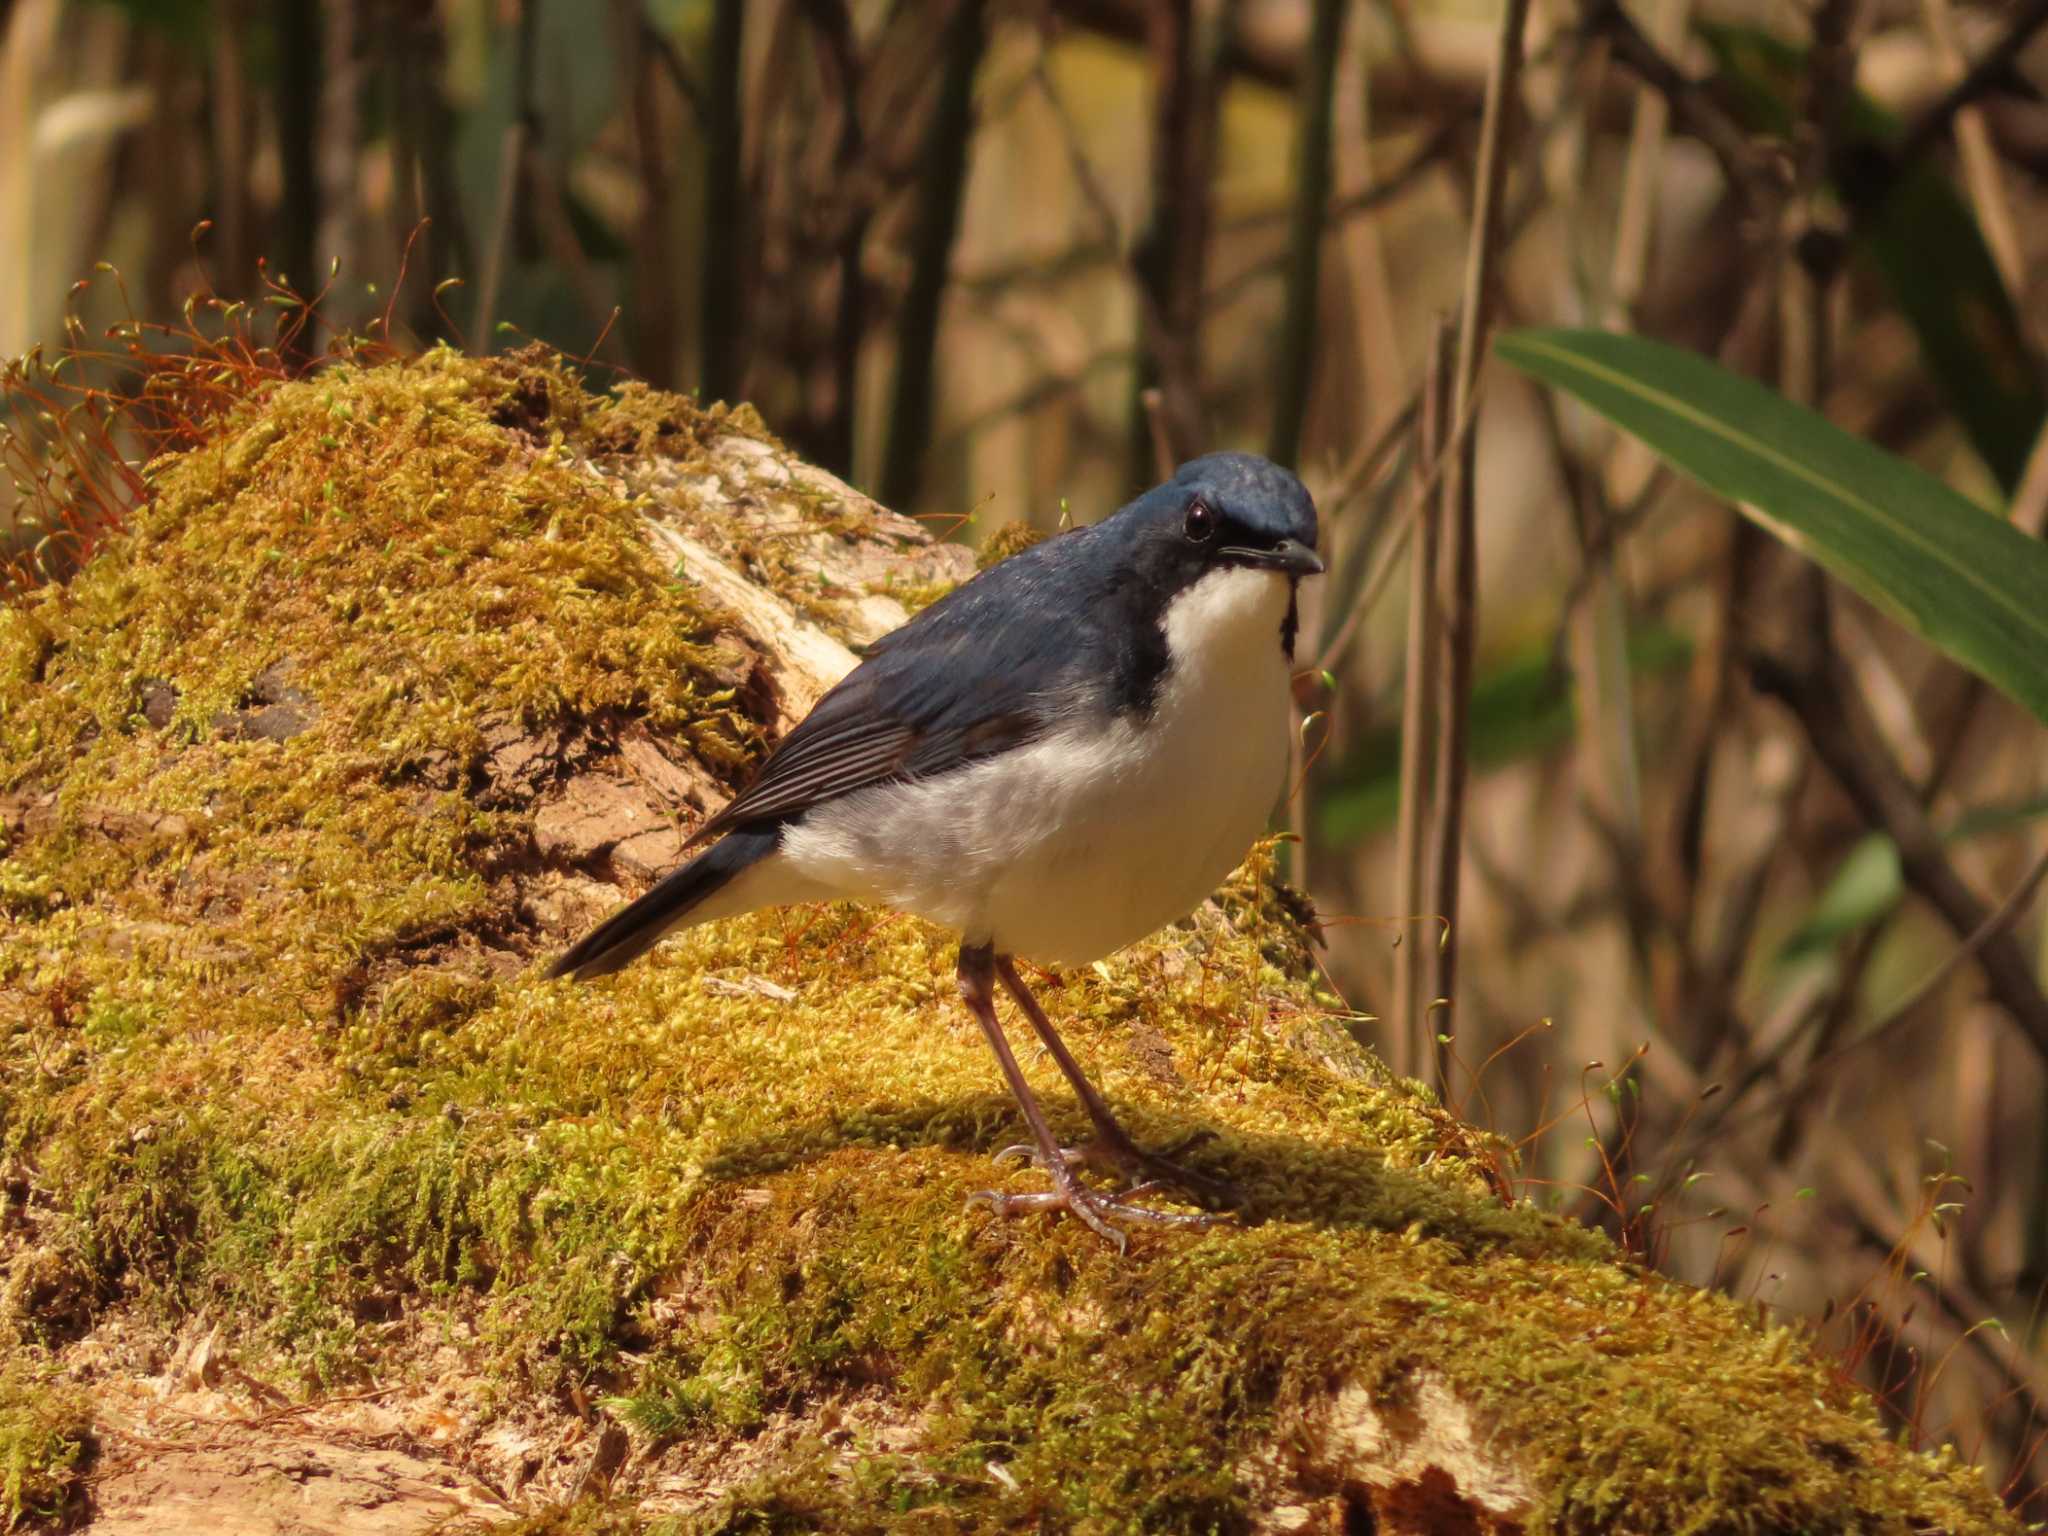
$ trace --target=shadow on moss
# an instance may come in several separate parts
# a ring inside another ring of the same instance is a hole
[[[1206,1138],[1179,1158],[1193,1169],[1236,1184],[1248,1197],[1239,1225],[1281,1221],[1328,1229],[1412,1230],[1451,1242],[1467,1253],[1495,1247],[1518,1253],[1569,1255],[1613,1261],[1617,1254],[1605,1237],[1558,1217],[1449,1192],[1438,1182],[1389,1166],[1384,1155],[1369,1146],[1320,1144],[1289,1136],[1232,1133],[1222,1125],[1191,1123],[1178,1127],[1177,1137],[1203,1132]],[[703,1164],[707,1179],[744,1182],[800,1167],[847,1149],[928,1147],[982,1155],[1019,1143],[1026,1131],[1008,1096],[993,1093],[948,1101],[869,1102],[856,1115],[834,1114],[720,1144]],[[1070,1141],[1085,1138],[1085,1123],[1079,1108],[1048,1097],[1047,1111]],[[1031,1187],[1037,1175],[990,1161],[985,1176],[991,1186]]]

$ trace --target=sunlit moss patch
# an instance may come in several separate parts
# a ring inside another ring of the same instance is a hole
[[[90,1403],[84,1391],[52,1379],[47,1372],[32,1368],[26,1360],[0,1363],[0,1531],[39,1524],[54,1525],[75,1512],[82,1492],[81,1480],[91,1448]]]
[[[631,1429],[647,1463],[708,1445],[744,1470],[686,1520],[701,1530],[1241,1530],[1278,1504],[1332,1523],[1355,1498],[1337,1415],[1347,1391],[1396,1417],[1428,1381],[1445,1385],[1530,1489],[1520,1525],[1551,1531],[1998,1530],[2001,1517],[1973,1470],[1901,1449],[1801,1334],[1635,1269],[1594,1233],[1499,1196],[1492,1145],[1351,1043],[1261,853],[1191,921],[1090,970],[1040,981],[1041,997],[1137,1134],[1162,1143],[1209,1131],[1187,1158],[1250,1191],[1252,1219],[1199,1234],[1138,1232],[1122,1256],[1070,1220],[997,1221],[966,1196],[1037,1179],[988,1155],[1020,1137],[1017,1115],[954,995],[949,937],[915,922],[847,908],[793,909],[692,931],[622,976],[583,988],[541,980],[541,961],[582,918],[570,897],[616,871],[554,860],[536,821],[592,761],[625,773],[624,734],[717,783],[738,781],[771,721],[740,635],[642,536],[645,487],[696,476],[721,437],[779,452],[754,421],[639,389],[597,400],[542,354],[482,363],[444,353],[282,385],[208,447],[150,467],[156,497],[79,577],[0,613],[0,1150],[46,1211],[35,1284],[7,1286],[9,1337],[52,1336],[51,1301],[220,1318],[242,1351],[323,1384],[379,1372],[405,1320],[460,1311],[507,1395],[569,1387]],[[804,585],[803,544],[758,527],[704,538],[765,582]],[[795,514],[804,537],[849,537],[851,514],[807,490]],[[627,1529],[617,1505],[536,1515],[534,1531]],[[1081,1130],[1072,1097],[1031,1060],[1061,1130]]]

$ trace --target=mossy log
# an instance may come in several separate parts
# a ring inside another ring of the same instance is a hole
[[[1275,886],[1262,853],[1187,922],[1040,993],[1133,1129],[1160,1143],[1208,1132],[1190,1159],[1251,1191],[1252,1219],[1203,1233],[1138,1231],[1123,1255],[1070,1220],[996,1220],[966,1195],[1037,1178],[990,1162],[1020,1125],[954,995],[947,934],[857,908],[794,909],[692,931],[620,977],[586,987],[541,980],[542,960],[590,919],[650,879],[865,643],[971,571],[971,558],[794,459],[752,416],[627,387],[600,399],[546,354],[481,363],[441,352],[265,388],[230,417],[212,445],[150,466],[151,502],[75,579],[0,612],[0,1111],[11,1219],[1,1223],[6,1338],[47,1377],[106,1316],[212,1326],[250,1371],[304,1394],[418,1380],[458,1357],[490,1383],[467,1428],[440,1448],[528,1510],[578,1488],[704,1529],[1487,1532],[2016,1531],[1972,1467],[1906,1448],[1802,1329],[1647,1272],[1599,1235],[1501,1195],[1501,1151],[1355,1045],[1309,958],[1301,901]],[[493,1423],[525,1413],[589,1419],[601,1476],[494,1453]],[[1077,1130],[1078,1107],[1047,1079],[1055,1119]]]

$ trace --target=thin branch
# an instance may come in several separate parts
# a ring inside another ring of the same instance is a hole
[[[657,78],[652,59],[637,44],[649,38],[664,40],[646,18],[642,0],[613,0],[613,19],[632,135],[632,153],[642,190],[641,206],[632,236],[631,267],[636,324],[632,327],[630,351],[634,367],[647,381],[659,387],[673,386],[677,332],[673,259],[670,247],[670,187],[662,140]]]
[[[912,274],[898,319],[894,392],[880,493],[886,505],[907,509],[917,494],[930,434],[940,312],[957,234],[973,126],[973,91],[985,44],[981,5],[975,0],[956,0],[946,42],[945,68],[925,138],[925,158],[912,243]]]
[[[1447,933],[1434,954],[1433,995],[1454,1007],[1464,800],[1469,773],[1469,715],[1477,626],[1476,433],[1467,426],[1474,414],[1501,249],[1508,124],[1518,113],[1523,40],[1531,0],[1507,0],[1488,82],[1476,172],[1473,223],[1468,247],[1450,415],[1463,441],[1449,463],[1444,490],[1444,534],[1439,589],[1447,656],[1441,675],[1435,784],[1437,814],[1432,836],[1434,910],[1444,918]],[[1436,1077],[1440,1087],[1449,1083],[1449,1050],[1439,1050]]]
[[[535,73],[538,0],[522,0],[518,12],[515,48],[515,104],[501,141],[495,216],[486,245],[470,341],[471,351],[487,356],[493,348],[498,303],[512,256],[514,233],[523,214],[522,198],[527,189],[530,175],[529,160],[538,125]]]
[[[1400,773],[1393,910],[1398,920],[1411,923],[1426,915],[1430,894],[1424,835],[1434,803],[1432,762],[1426,747],[1436,733],[1442,655],[1437,597],[1443,502],[1433,481],[1417,485],[1412,510],[1414,528],[1400,750]],[[1429,952],[1418,925],[1395,958],[1394,1047],[1402,1054],[1396,1069],[1412,1076],[1434,1055],[1430,1048]],[[1448,439],[1453,336],[1447,321],[1437,323],[1425,366],[1419,449],[1425,462],[1436,462]],[[1365,610],[1362,602],[1353,606],[1352,620]],[[1339,638],[1348,638],[1350,619]]]
[[[2026,260],[2012,206],[1981,105],[1973,104],[1958,108],[1953,119],[1953,132],[1966,181],[1984,238],[2017,310],[2023,306]],[[1949,0],[1922,0],[1923,16],[1941,68],[1959,81],[1966,71]]]
[[[739,388],[743,326],[742,256],[746,246],[741,225],[744,210],[742,152],[744,0],[715,0],[706,120],[703,255],[700,324],[700,384],[706,399],[726,399]]]
[[[1102,373],[1134,367],[1137,353],[1127,346],[1117,346],[1092,355],[1078,367],[1065,372],[1049,372],[1040,375],[1014,393],[952,425],[933,445],[933,453],[943,455],[981,432],[1011,416],[1026,413],[1081,390]]]
[[[1276,358],[1275,402],[1267,456],[1290,467],[1298,463],[1317,351],[1316,334],[1322,239],[1331,178],[1333,97],[1345,7],[1344,0],[1315,0],[1310,41],[1300,83],[1294,213],[1287,266],[1285,306]]]
[[[1902,997],[1890,1006],[1880,1018],[1846,1042],[1836,1044],[1824,1034],[1817,1038],[1815,1055],[1770,1103],[1785,1106],[1788,1115],[1802,1098],[1818,1090],[1847,1057],[1892,1038],[1950,978],[1990,943],[2012,929],[2048,878],[2048,850],[2044,850],[1996,908]],[[1783,1051],[1761,1062],[1758,1077],[1775,1067]]]
[[[1149,179],[1151,212],[1132,254],[1132,270],[1150,299],[1141,308],[1143,331],[1132,448],[1133,466],[1157,461],[1155,434],[1163,425],[1170,448],[1168,463],[1175,463],[1197,451],[1208,434],[1202,407],[1201,333],[1207,314],[1202,299],[1207,261],[1223,55],[1231,47],[1237,24],[1238,0],[1226,0],[1213,20],[1214,42],[1208,47],[1201,7],[1188,0],[1162,0],[1147,7],[1146,47],[1150,56],[1153,96]],[[1147,404],[1147,391],[1157,392],[1158,405]]]
[[[822,466],[843,477],[852,478],[860,353],[866,330],[866,286],[862,265],[866,234],[874,213],[873,202],[855,192],[838,211],[834,253],[838,270],[832,358],[833,380],[830,409],[817,431],[815,456]],[[813,30],[823,71],[839,91],[839,129],[832,159],[832,175],[838,187],[847,192],[864,155],[866,136],[859,108],[865,70],[847,0],[805,0],[803,10]]]
[[[1351,194],[1329,200],[1321,210],[1325,234],[1350,219],[1375,210],[1411,191],[1423,178],[1446,161],[1460,139],[1479,115],[1479,103],[1470,112],[1459,111],[1434,124],[1427,138],[1395,170]],[[1235,233],[1285,226],[1294,216],[1293,207],[1273,207],[1227,219],[1220,226],[1224,232]]]
[[[645,45],[653,49],[657,60],[662,64],[678,93],[699,123],[703,124],[709,116],[709,107],[704,88],[669,36],[643,14],[640,29],[640,38]]]
[[[1905,879],[1940,912],[1960,938],[1984,929],[1991,916],[1956,872],[1911,788],[1895,765],[1858,730],[1849,710],[1853,691],[1843,679],[1797,672],[1774,657],[1759,652],[1750,657],[1751,677],[1758,689],[1784,702],[1798,719],[1816,753],[1866,819],[1886,830],[1898,847]],[[1993,995],[2043,1057],[2048,1060],[2048,1005],[2028,958],[2011,934],[1992,928],[1976,953]]]
[[[1918,119],[1902,140],[1893,162],[1896,170],[1903,170],[1949,134],[1951,123],[1959,112],[2011,80],[2016,61],[2035,33],[2048,23],[2048,0],[2030,0],[2014,14],[2003,35],[1953,87]]]
[[[1757,212],[1764,186],[1783,182],[1782,170],[1769,155],[1757,147],[1739,123],[1720,106],[1704,88],[1684,75],[1645,35],[1616,0],[1589,0],[1583,21],[1585,31],[1608,42],[1617,58],[1666,101],[1675,120],[1716,156],[1731,187],[1749,210]]]
[[[1043,49],[1034,62],[1033,78],[1061,131],[1070,169],[1082,194],[1117,255],[1118,262],[1138,301],[1140,334],[1149,344],[1167,336],[1168,328],[1155,291],[1126,246],[1112,201],[1084,145],[1082,134],[1048,68]],[[1138,416],[1147,461],[1154,457],[1150,420],[1140,399]],[[1171,353],[1162,354],[1150,345],[1137,358],[1141,370],[1148,357],[1169,369],[1175,360]]]
[[[318,111],[322,93],[319,18],[314,0],[282,0],[276,9],[276,68],[279,76],[274,97],[280,165],[277,249],[284,276],[303,293],[312,294],[321,286],[314,255],[319,218]]]

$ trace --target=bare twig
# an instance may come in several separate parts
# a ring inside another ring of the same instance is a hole
[[[1432,995],[1455,1007],[1458,905],[1465,790],[1469,773],[1469,708],[1477,629],[1476,434],[1466,426],[1476,410],[1478,377],[1485,349],[1502,234],[1508,124],[1519,110],[1519,81],[1529,0],[1507,0],[1487,89],[1476,172],[1473,220],[1467,255],[1450,414],[1463,440],[1449,461],[1443,492],[1446,511],[1438,591],[1448,655],[1441,676],[1435,781],[1436,819],[1432,829],[1433,903],[1448,927],[1434,954]],[[1450,1056],[1440,1049],[1435,1074],[1440,1086],[1448,1084]]]
[[[1410,496],[1410,512],[1395,525],[1371,573],[1355,595],[1336,634],[1328,641],[1316,665],[1334,669],[1340,662],[1365,615],[1369,613],[1407,545],[1410,534],[1427,499],[1440,495],[1455,457],[1462,452],[1476,424],[1476,402],[1463,418],[1449,424],[1449,436],[1436,454],[1418,453],[1419,479]],[[1420,392],[1372,446],[1360,471],[1368,474],[1406,429],[1403,424],[1418,412],[1422,404]],[[1335,498],[1338,505],[1356,491]]]
[[[1666,96],[1645,83],[1638,92],[1617,220],[1610,276],[1612,301],[1617,319],[1632,314],[1643,290],[1659,192],[1670,106]],[[1656,43],[1665,47],[1682,36],[1693,0],[1659,0],[1652,15]]]
[[[804,9],[816,37],[825,75],[835,82],[839,96],[839,129],[832,159],[834,183],[850,194],[836,211],[837,304],[835,312],[831,404],[816,438],[815,455],[823,466],[844,477],[851,477],[861,348],[864,341],[867,291],[862,265],[866,234],[874,212],[872,199],[852,192],[851,183],[864,155],[865,133],[860,107],[864,69],[846,0],[804,0]]]
[[[1361,214],[1372,212],[1415,189],[1425,177],[1443,165],[1479,114],[1478,104],[1469,112],[1459,112],[1433,124],[1427,136],[1395,170],[1348,195],[1331,199],[1322,209],[1325,232]],[[1271,229],[1287,225],[1295,214],[1292,206],[1273,207],[1223,220],[1220,228],[1229,233]]]
[[[1910,786],[1891,761],[1864,737],[1850,713],[1853,692],[1840,677],[1824,678],[1794,670],[1775,658],[1758,652],[1750,657],[1751,680],[1762,691],[1784,702],[1798,719],[1815,752],[1867,820],[1887,831],[1898,847],[1906,882],[1928,899],[1961,938],[1985,927],[1990,915],[1954,869]],[[1993,994],[2044,1059],[2048,1059],[2048,1005],[2025,954],[2010,934],[1992,929],[1976,953]]]
[[[537,0],[520,0],[515,58],[515,107],[501,142],[496,208],[478,290],[470,348],[481,356],[492,351],[498,302],[511,255],[514,233],[521,215],[521,199],[528,180],[530,155],[538,124],[535,88]]]
[[[1398,302],[1395,298],[1378,220],[1368,217],[1347,220],[1335,227],[1335,242],[1346,273],[1364,401],[1362,426],[1375,435],[1383,432],[1408,390],[1399,345]],[[1354,28],[1347,41],[1342,69],[1347,86],[1336,91],[1335,134],[1336,176],[1341,183],[1370,189],[1374,181],[1368,100],[1364,83],[1370,74],[1363,28]]]
[[[423,6],[414,13],[402,45],[409,53],[406,72],[412,82],[408,110],[417,121],[412,133],[422,217],[427,221],[425,230],[427,265],[413,308],[415,329],[422,334],[446,335],[452,326],[435,299],[437,285],[445,278],[464,276],[473,269],[470,234],[458,187],[455,154],[458,125],[445,88],[446,24],[438,9]]]
[[[2048,0],[2027,0],[2015,11],[2000,38],[1955,85],[1917,120],[1902,139],[1893,161],[1896,170],[1905,169],[1947,135],[1956,114],[2007,82],[2021,52],[2039,29],[2048,24]]]
[[[1048,68],[1042,51],[1035,62],[1033,78],[1060,128],[1069,163],[1078,187],[1113,249],[1138,301],[1140,334],[1151,342],[1167,336],[1168,328],[1156,293],[1125,244],[1111,199],[1087,151],[1082,134]],[[1157,461],[1152,419],[1144,406],[1141,389],[1136,424],[1143,451],[1140,462]],[[1141,372],[1148,358],[1170,372],[1180,354],[1170,342],[1164,352],[1147,348],[1139,357]],[[1169,445],[1176,453],[1180,444]]]
[[[956,0],[947,31],[945,68],[926,134],[911,255],[913,271],[898,320],[894,393],[881,485],[881,499],[888,505],[906,509],[916,497],[929,438],[940,312],[957,231],[973,124],[973,90],[985,43],[981,6],[973,0]]]
[[[1609,42],[1617,59],[1666,100],[1672,115],[1687,132],[1707,146],[1721,164],[1729,185],[1752,212],[1756,212],[1761,188],[1782,178],[1768,154],[1752,143],[1748,134],[1702,87],[1685,76],[1637,26],[1617,0],[1588,0],[1583,25],[1588,32]]]
[[[1399,812],[1396,834],[1394,912],[1399,920],[1416,924],[1429,911],[1430,891],[1424,839],[1434,802],[1429,744],[1436,737],[1441,662],[1438,578],[1442,501],[1435,482],[1418,477],[1412,512],[1414,528],[1401,741]],[[1405,934],[1396,960],[1393,1014],[1398,1070],[1412,1075],[1434,1056],[1430,1046],[1430,956],[1419,929]],[[1448,442],[1453,335],[1448,322],[1439,320],[1426,362],[1419,446],[1424,462],[1437,462]],[[1354,605],[1352,618],[1365,609],[1362,602]]]
[[[323,56],[320,44],[318,8],[312,0],[281,0],[276,12],[276,65],[278,76],[275,104],[280,165],[278,254],[284,275],[301,293],[312,294],[320,288],[321,276],[315,269],[316,233],[319,221],[320,193],[317,142]]]
[[[225,0],[209,29],[213,42],[210,106],[218,230],[223,257],[218,285],[229,294],[246,293],[254,281],[254,237],[249,179],[255,113],[244,56],[252,26],[245,0]]]
[[[1117,346],[1090,355],[1080,366],[1064,372],[1043,374],[1016,392],[949,426],[934,444],[934,453],[943,454],[982,431],[1010,417],[1032,411],[1045,404],[1080,391],[1099,375],[1133,367],[1137,357],[1129,346]]]
[[[1147,436],[1150,449],[1153,477],[1163,481],[1172,475],[1180,458],[1162,390],[1155,386],[1140,391],[1140,406],[1147,429]]]
[[[741,371],[743,230],[742,53],[745,18],[744,0],[716,0],[713,17],[705,143],[703,262],[700,321],[700,384],[706,399],[726,399],[739,388]]]
[[[1409,395],[1383,424],[1375,437],[1363,444],[1351,460],[1338,470],[1334,486],[1322,499],[1323,513],[1335,520],[1376,479],[1388,459],[1415,425],[1424,394],[1419,389]]]
[[[1788,1105],[1811,1093],[1851,1055],[1890,1040],[1951,977],[1989,944],[2012,929],[2048,878],[2048,850],[2044,850],[2001,902],[1902,997],[1886,1009],[1885,1013],[1852,1039],[1837,1045],[1828,1040],[1778,1096],[1776,1101]]]
[[[1142,343],[1133,449],[1137,463],[1157,459],[1152,440],[1164,429],[1172,463],[1190,455],[1204,440],[1200,335],[1206,315],[1202,300],[1208,256],[1212,180],[1221,102],[1222,59],[1235,35],[1238,0],[1226,0],[1214,22],[1218,37],[1209,47],[1202,22],[1207,8],[1187,0],[1164,0],[1146,7],[1146,42],[1153,82],[1149,216],[1132,254],[1132,272],[1147,297],[1140,307]],[[1147,403],[1148,390],[1158,394],[1158,406]]]
[[[360,218],[355,185],[359,139],[360,52],[363,31],[362,0],[335,0],[320,8],[322,78],[315,152],[318,167],[319,211],[313,254],[314,269],[303,276],[308,292],[317,290],[330,265],[354,273],[360,256]]]
[[[2025,261],[2010,197],[2005,186],[1981,105],[1972,104],[1959,107],[1953,118],[1955,140],[1976,213],[1988,247],[2018,311],[2023,306]],[[1922,12],[1941,67],[1959,83],[1966,71],[1949,0],[1922,0]]]
[[[1290,466],[1298,463],[1313,375],[1324,212],[1329,195],[1334,84],[1346,6],[1343,0],[1315,0],[1310,40],[1300,84],[1294,214],[1286,272],[1285,308],[1276,355],[1275,401],[1268,448],[1268,457]]]
[[[660,36],[644,14],[643,0],[612,0],[618,66],[624,73],[636,164],[642,188],[641,206],[631,247],[635,321],[631,329],[631,357],[637,371],[651,383],[664,388],[672,385],[676,343],[674,276],[676,264],[670,250],[669,186],[654,61],[660,57],[658,48],[651,57],[640,45],[645,39]]]
[[[2048,536],[2048,432],[2044,432],[2037,439],[2013,496],[2011,506],[2012,520],[2017,527],[2035,537]]]
[[[666,33],[643,15],[640,34],[640,41],[653,50],[656,58],[665,69],[678,93],[700,124],[706,121],[710,111],[703,86]]]

